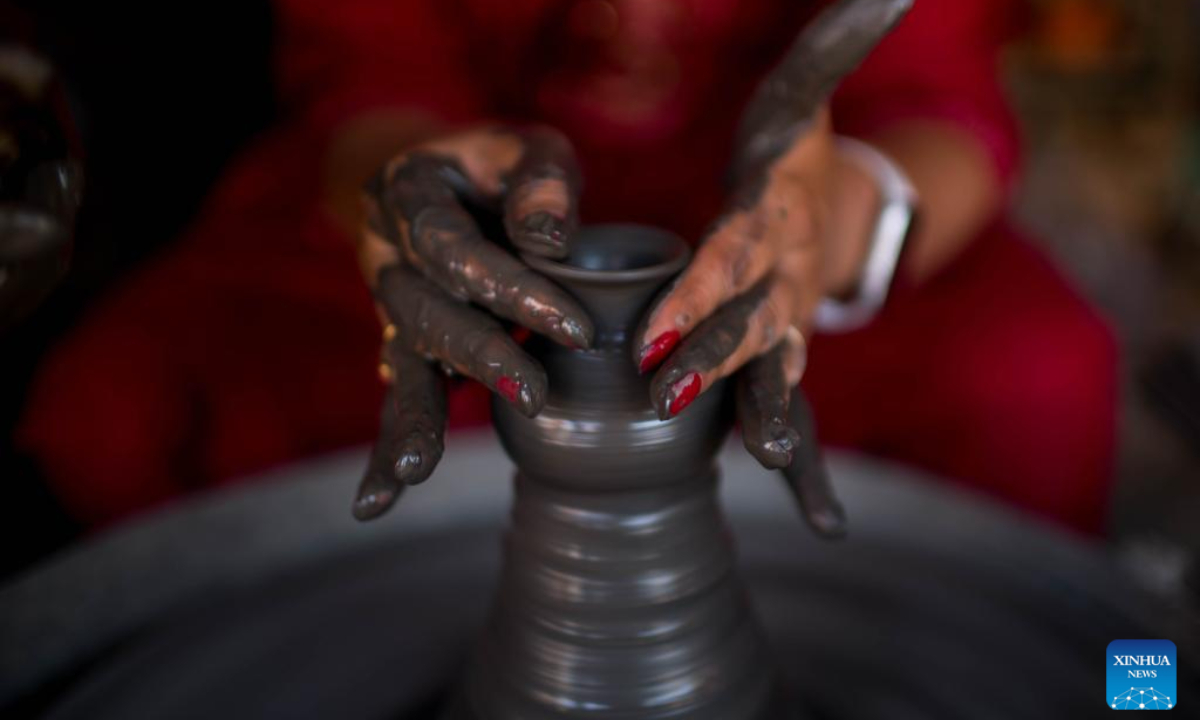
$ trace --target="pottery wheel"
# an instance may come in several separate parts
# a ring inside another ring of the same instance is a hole
[[[362,453],[344,454],[280,473],[272,480],[216,493],[101,537],[52,561],[0,592],[0,706],[53,718],[435,718],[488,609],[510,490],[511,467],[490,435],[451,436],[443,466],[428,484],[410,490],[394,513],[367,527],[350,520],[348,505],[364,459]],[[804,528],[780,482],[731,445],[722,455],[725,504],[740,550],[740,565],[790,688],[815,719],[968,718],[1080,718],[1103,714],[1105,648],[1112,639],[1172,637],[1174,621],[1108,564],[1098,548],[901,469],[853,457],[833,456],[832,473],[851,518],[851,539],[839,544],[818,543]],[[1180,661],[1180,710],[1186,712],[1189,693],[1200,704],[1194,668]]]

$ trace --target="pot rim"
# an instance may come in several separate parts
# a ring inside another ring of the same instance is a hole
[[[582,227],[574,242],[586,242],[589,235],[598,236],[614,233],[636,233],[661,241],[667,259],[654,264],[622,270],[605,270],[585,268],[542,256],[525,254],[521,257],[533,269],[549,277],[599,284],[615,284],[637,282],[659,278],[666,279],[680,272],[690,262],[691,248],[680,236],[667,230],[637,223],[602,223]]]

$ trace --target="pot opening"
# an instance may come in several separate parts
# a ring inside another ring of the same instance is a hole
[[[682,239],[670,232],[647,226],[631,224],[608,224],[584,227],[574,240],[568,257],[558,260],[527,256],[525,259],[531,267],[551,277],[598,282],[625,282],[670,277],[682,270],[690,256],[690,249]]]

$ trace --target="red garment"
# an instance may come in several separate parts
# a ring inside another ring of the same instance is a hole
[[[418,106],[454,123],[491,119],[555,124],[576,142],[585,176],[584,219],[639,221],[662,225],[694,239],[721,208],[720,179],[740,105],[804,20],[789,1],[684,0],[663,3],[537,0],[504,3],[372,0],[283,0],[280,4],[279,84],[292,120],[231,165],[192,231],[99,306],[47,361],[38,377],[21,434],[70,508],[87,522],[105,522],[203,485],[222,482],[295,458],[372,439],[382,390],[375,378],[379,329],[348,242],[327,222],[318,205],[322,152],[336,127],[367,110]],[[875,324],[854,334],[814,339],[807,385],[824,439],[922,466],[1088,532],[1102,526],[1111,468],[1115,414],[1115,349],[1104,325],[1038,252],[998,222],[933,282],[898,295]],[[909,18],[844,86],[834,102],[835,123],[841,132],[864,134],[907,117],[948,119],[974,134],[991,152],[999,178],[1009,180],[1018,144],[993,71],[1010,3],[920,0]],[[481,422],[487,414],[480,386],[468,386],[451,400],[455,423]]]

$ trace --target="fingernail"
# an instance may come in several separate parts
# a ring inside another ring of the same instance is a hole
[[[564,220],[542,210],[525,217],[521,224],[521,230],[526,238],[534,242],[556,248],[560,248],[565,244]]]
[[[791,427],[786,425],[781,422],[777,422],[775,428],[772,433],[773,437],[767,446],[771,451],[784,454],[790,457],[799,443],[799,437],[797,432]]]
[[[516,380],[507,376],[503,376],[496,382],[496,390],[511,403],[517,403],[519,395],[521,391],[521,384]]]
[[[364,521],[376,518],[389,508],[394,501],[396,496],[392,490],[380,489],[357,497],[352,508],[352,513],[357,520]]]
[[[788,426],[776,423],[759,447],[759,451],[753,453],[762,465],[768,469],[782,470],[790,466],[793,460],[795,450],[799,443],[798,436],[795,431]]]
[[[766,449],[771,452],[790,457],[794,451],[795,445],[791,439],[785,437],[769,441],[766,446]]]
[[[692,372],[674,384],[671,389],[672,398],[669,407],[671,416],[677,415],[693,402],[701,390],[701,380],[699,374]]]
[[[528,417],[535,417],[541,409],[544,398],[541,393],[535,394],[534,388],[527,382],[522,382],[508,376],[502,376],[496,383],[496,390],[523,414]]]
[[[540,393],[536,398],[532,388],[527,382],[520,385],[520,391],[518,395],[519,400],[517,406],[524,415],[531,418],[536,416],[540,412],[544,399]]]
[[[591,340],[590,333],[586,331],[580,323],[571,318],[563,318],[560,324],[561,332],[568,338],[574,349],[579,349],[591,347]]]
[[[643,374],[657,366],[674,348],[680,340],[680,333],[676,330],[671,330],[661,334],[654,340],[643,347],[640,353],[639,372]]]
[[[421,453],[415,450],[410,450],[402,455],[396,463],[394,469],[396,479],[406,484],[412,485],[417,484],[424,479],[421,475],[423,460]]]

